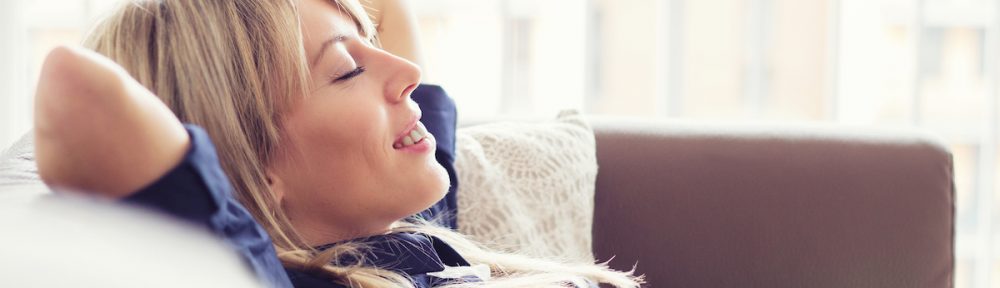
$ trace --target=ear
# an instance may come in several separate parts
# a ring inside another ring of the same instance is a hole
[[[286,187],[280,176],[269,170],[265,172],[266,182],[275,199],[276,203],[282,203],[283,199],[286,194]]]

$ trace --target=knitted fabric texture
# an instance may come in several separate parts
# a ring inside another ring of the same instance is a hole
[[[34,148],[33,143],[33,135],[29,132],[24,135],[16,142],[11,146],[4,149],[0,156],[0,187],[4,187],[24,185],[42,185],[41,181],[37,174],[37,166],[35,165],[33,152]]]
[[[596,150],[593,130],[578,112],[566,110],[553,121],[531,123],[523,122],[497,122],[459,129],[457,133],[457,157],[455,165],[459,180],[458,205],[458,224],[460,231],[492,248],[535,256],[577,262],[593,263],[594,257],[591,250],[595,184],[597,172]]]

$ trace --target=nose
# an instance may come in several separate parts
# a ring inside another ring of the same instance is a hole
[[[404,102],[408,100],[411,94],[419,84],[421,79],[421,69],[415,64],[405,59],[380,50],[379,53],[382,54],[380,58],[383,63],[383,68],[386,73],[387,77],[384,88],[384,94],[388,101],[392,103]]]

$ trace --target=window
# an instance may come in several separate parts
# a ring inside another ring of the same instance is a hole
[[[31,1],[16,0],[0,2],[0,39],[4,39],[0,47],[0,75],[0,131],[0,147],[8,147],[30,129],[32,122],[32,98],[42,63],[49,50],[58,45],[80,43],[83,36],[100,14],[106,11],[119,1],[111,0],[35,0]]]
[[[443,56],[432,58],[428,73],[452,91],[464,113],[474,116],[516,114],[549,117],[560,107],[583,107],[588,113],[689,119],[829,122],[845,124],[921,128],[941,136],[954,154],[957,207],[956,287],[988,287],[1000,284],[993,270],[1000,269],[1000,252],[1000,194],[1000,100],[1000,1],[978,0],[805,0],[553,0],[530,2],[514,0],[478,1],[487,5],[471,5],[469,1],[427,0],[448,9],[421,10],[421,18],[438,25],[423,27],[435,35],[428,50]],[[476,19],[491,19],[488,25],[477,25]]]

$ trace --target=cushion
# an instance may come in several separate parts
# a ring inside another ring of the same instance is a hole
[[[76,286],[107,287],[261,287],[249,269],[222,243],[204,231],[159,215],[130,207],[65,195],[56,196],[39,180],[33,154],[33,136],[30,132],[0,154],[0,227],[16,232],[4,237],[5,245],[0,245],[0,265],[7,274],[0,278],[0,287],[53,287]],[[59,269],[51,264],[66,262],[69,258],[75,269]],[[47,277],[57,270],[61,277]],[[119,265],[119,263],[140,263],[144,265]],[[160,279],[155,284],[145,279]],[[158,259],[158,261],[143,261],[147,259]]]
[[[541,257],[592,263],[594,259],[591,249],[595,183],[597,172],[596,150],[593,130],[578,112],[566,110],[554,120],[539,122],[495,122],[458,129],[456,135],[456,169],[460,184],[458,194],[458,224],[460,231],[492,248]]]
[[[0,280],[0,287],[263,287],[246,265],[227,246],[206,231],[161,215],[110,202],[75,197],[67,194],[42,194],[9,203],[10,195],[32,190],[23,186],[5,186],[0,189],[0,226],[4,228],[3,245],[0,245],[0,265],[4,273]]]
[[[30,131],[23,136],[10,147],[4,150],[0,155],[0,187],[10,186],[33,185],[40,185],[41,181],[38,176],[37,171],[37,167],[34,162],[33,148],[33,135]]]
[[[41,196],[48,194],[50,190],[46,185],[42,183],[37,173],[37,167],[34,161],[33,148],[33,135],[30,131],[23,136],[11,146],[4,150],[0,155],[0,209],[9,209],[26,205]]]

